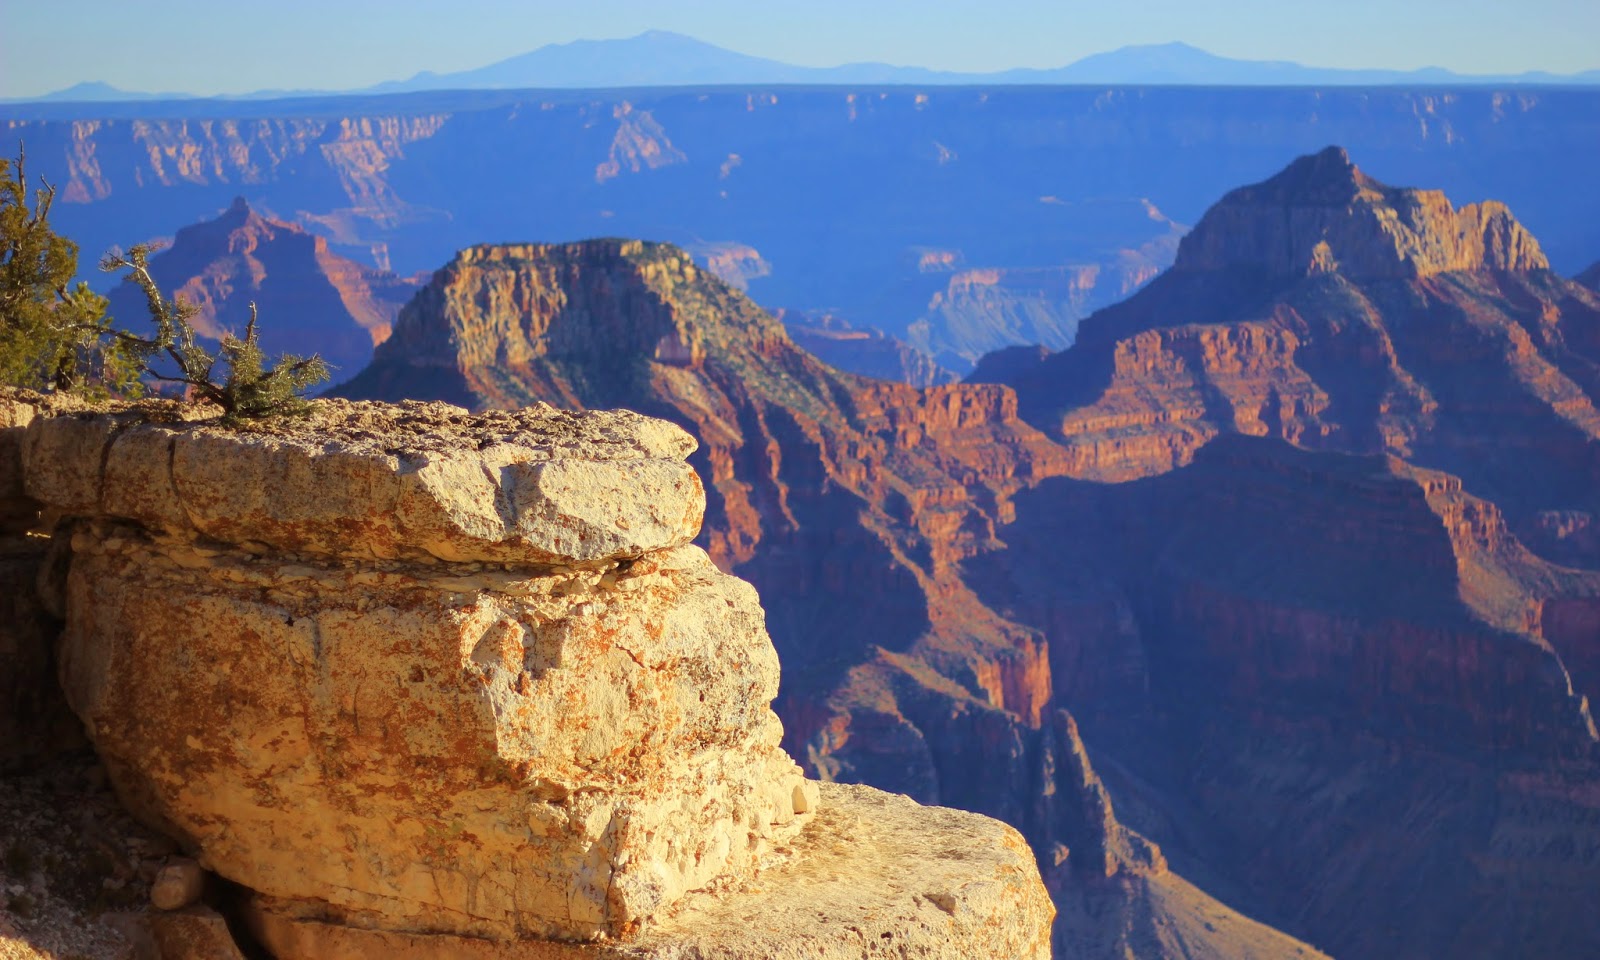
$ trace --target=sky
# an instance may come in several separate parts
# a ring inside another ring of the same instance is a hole
[[[815,67],[866,60],[962,71],[1058,66],[1124,45],[1183,41],[1226,57],[1296,61],[1313,66],[1409,69],[1437,65],[1463,73],[1572,72],[1600,67],[1600,3],[1595,0],[989,0],[961,3],[933,0],[308,0],[0,0],[0,97],[33,96],[95,79],[127,90],[208,94],[277,89],[352,89],[428,71],[446,72],[482,66],[550,43],[631,36],[650,29],[673,30],[744,53]]]

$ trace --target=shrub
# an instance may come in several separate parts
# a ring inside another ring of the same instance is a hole
[[[218,354],[213,355],[200,345],[190,321],[197,310],[189,303],[163,298],[148,268],[149,245],[136,245],[125,254],[111,253],[100,264],[107,271],[126,270],[129,278],[144,291],[156,336],[139,342],[147,357],[162,353],[173,365],[177,374],[168,374],[146,361],[145,372],[155,380],[181,384],[190,396],[217,404],[223,411],[224,421],[234,421],[305,412],[309,404],[302,395],[307,388],[329,378],[328,369],[321,357],[284,355],[268,369],[258,341],[256,304],[250,303],[250,318],[243,339],[226,333],[220,341]],[[226,375],[219,380],[217,370],[219,362],[226,368]]]

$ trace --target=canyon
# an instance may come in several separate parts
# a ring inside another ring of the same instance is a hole
[[[1583,148],[1600,133],[1593,91],[913,89],[456,93],[244,105],[115,105],[6,107],[8,125],[63,188],[60,223],[93,243],[136,239],[227,211],[177,235],[167,275],[224,319],[247,289],[267,303],[267,281],[311,263],[329,329],[353,342],[334,403],[444,401],[488,418],[624,408],[677,425],[698,444],[667,443],[681,468],[647,500],[672,514],[690,481],[704,492],[704,526],[666,547],[635,539],[684,519],[593,523],[574,511],[584,563],[609,563],[607,551],[705,551],[694,575],[753,583],[784,675],[771,698],[785,750],[822,787],[820,822],[839,783],[869,786],[1002,819],[1028,844],[1056,907],[1055,956],[1566,956],[1600,945],[1592,894],[1600,885],[1600,411],[1600,295],[1594,291],[1595,195]],[[424,516],[407,532],[384,520],[299,529],[283,565],[366,543],[382,562],[474,562],[474,548]],[[265,518],[300,505],[257,502],[244,509],[126,513],[57,503],[94,522],[189,523],[249,553]],[[19,587],[2,655],[48,675],[53,615]],[[82,741],[64,704],[25,702],[1,716],[42,754]],[[40,508],[4,457],[17,434],[0,431],[0,515],[13,531],[34,527]],[[0,575],[25,585],[46,556],[38,537],[8,543]],[[91,537],[81,560],[133,579],[144,565]],[[268,938],[324,937],[326,919],[280,911]],[[672,241],[481,242],[604,234]],[[303,341],[308,313],[292,299],[277,308]],[[248,555],[184,563],[176,567],[250,569]],[[403,954],[427,947],[391,937],[358,948]],[[553,480],[538,487],[551,503],[581,488]],[[514,542],[480,561],[526,555]]]
[[[1295,155],[1341,142],[1386,180],[1434,184],[1453,198],[1498,197],[1539,237],[1558,272],[1576,272],[1600,250],[1600,202],[1586,158],[1600,131],[1599,91],[1574,88],[1432,88],[895,87],[818,88],[747,86],[614,91],[467,91],[255,101],[0,105],[6,139],[25,143],[32,167],[61,188],[56,223],[92,260],[109,247],[162,237],[223,212],[240,195],[260,214],[323,236],[335,252],[406,277],[433,269],[467,246],[487,242],[566,242],[608,235],[674,242],[738,280],[765,307],[833,313],[858,328],[911,343],[941,366],[965,374],[983,353],[1010,344],[1068,345],[1078,320],[1121,299],[1170,264],[1179,238],[1227,188],[1265,178]]]
[[[338,392],[377,399],[437,398],[484,410],[544,401],[575,408],[628,407],[681,424],[704,443],[690,460],[708,487],[705,549],[761,590],[786,676],[776,704],[790,754],[822,779],[862,783],[1003,818],[1027,836],[1058,903],[1057,953],[1178,955],[1158,934],[1201,915],[1189,947],[1221,956],[1323,949],[1336,956],[1562,954],[1600,941],[1585,900],[1600,881],[1600,750],[1594,720],[1600,558],[1593,554],[1597,305],[1593,292],[1552,272],[1540,244],[1502,204],[1452,205],[1437,192],[1387,187],[1330,148],[1224,197],[1182,242],[1173,267],[1121,304],[1087,317],[1072,348],[1013,348],[982,360],[971,382],[920,389],[831,370],[795,345],[778,322],[678,249],[635,241],[469,247],[405,308],[370,368]]]

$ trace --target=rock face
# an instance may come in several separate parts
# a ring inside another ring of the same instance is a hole
[[[1592,708],[1595,682],[1581,669],[1598,634],[1581,626],[1600,576],[1549,565],[1522,549],[1492,506],[1463,492],[1458,480],[1394,460],[1300,451],[1274,440],[1233,436],[1214,439],[1187,467],[1144,481],[1109,486],[1052,480],[1020,498],[1009,551],[975,582],[983,598],[1048,631],[1058,695],[1081,719],[1120,818],[1157,840],[1180,871],[1197,860],[1242,886],[1234,902],[1338,956],[1544,954],[1581,952],[1600,937],[1581,896],[1600,874],[1595,815],[1600,768]],[[1112,630],[1085,616],[1105,606],[1117,612]]]
[[[226,332],[242,333],[249,319],[248,304],[255,301],[260,311],[263,346],[270,353],[318,353],[333,366],[336,379],[347,379],[368,363],[373,346],[388,337],[398,310],[419,284],[333,253],[326,239],[297,226],[260,215],[240,197],[219,217],[178,230],[172,246],[151,258],[150,271],[165,294],[179,297],[199,308],[193,322],[200,336],[216,341]],[[111,292],[111,313],[129,329],[139,329],[148,321],[143,294],[129,281]]]
[[[1600,564],[1600,552],[1584,554],[1583,517],[1597,515],[1600,468],[1600,378],[1600,296],[1549,271],[1536,242],[1496,203],[1453,209],[1438,192],[1388,188],[1355,169],[1342,150],[1335,148],[1297,160],[1279,176],[1227,195],[1183,241],[1175,267],[1127,301],[1085,320],[1075,349],[982,375],[1016,386],[1022,415],[1068,447],[1073,476],[1116,481],[1161,473],[1188,462],[1200,447],[1221,432],[1275,437],[1312,449],[1391,455],[1454,474],[1505,510],[1512,528],[1534,548],[1566,563]]]
[[[570,414],[543,407],[477,416],[443,404],[378,405],[322,400],[307,418],[229,431],[160,403],[99,412],[43,411],[28,423],[19,443],[23,488],[56,524],[51,542],[62,558],[40,581],[66,615],[59,646],[61,684],[129,810],[247,893],[258,937],[280,957],[421,955],[590,956],[595,948],[551,942],[624,941],[603,955],[763,957],[806,925],[812,956],[850,956],[861,950],[862,923],[921,957],[1047,957],[1052,908],[1024,839],[997,822],[862,791],[833,793],[841,808],[819,823],[819,790],[779,747],[778,663],[754,589],[718,570],[691,540],[704,510],[702,487],[685,460],[696,444],[677,427],[627,412]],[[187,905],[201,885],[173,871],[153,892],[164,909]]]
[[[729,894],[704,892],[689,895],[674,914],[635,940],[619,945],[503,944],[453,937],[367,931],[257,912],[253,922],[258,938],[279,956],[311,960],[352,956],[418,960],[442,957],[482,960],[677,960],[851,960],[868,955],[946,960],[979,957],[1041,959],[1049,956],[1048,931],[1053,910],[1021,836],[993,820],[952,810],[925,807],[866,787],[823,784],[817,821],[797,839],[790,859],[763,872],[756,884]]]
[[[0,773],[26,768],[62,750],[83,744],[77,723],[67,708],[55,679],[54,639],[59,621],[40,596],[36,584],[50,556],[38,502],[26,494],[21,453],[27,427],[49,401],[40,395],[0,389]]]
[[[736,571],[762,589],[786,678],[779,706],[791,752],[826,779],[860,782],[999,817],[1019,829],[1046,866],[1058,903],[1078,921],[1056,935],[1058,945],[1093,941],[1110,953],[1127,940],[1118,924],[1180,879],[1166,875],[1155,847],[1116,823],[1070,717],[1052,708],[1052,658],[1040,632],[985,604],[970,586],[971,571],[993,563],[1019,491],[1067,469],[1060,450],[1017,418],[1014,395],[1002,387],[955,385],[922,389],[842,374],[798,349],[779,324],[673,248],[624,240],[569,245],[474,248],[446,267],[412,303],[370,369],[342,389],[349,395],[380,398],[406,395],[455,397],[481,407],[512,406],[537,398],[580,406],[622,405],[674,420],[704,440],[692,458],[711,495],[702,542],[720,567]],[[1195,890],[1183,902],[1227,910]],[[1235,915],[1238,923],[1272,941],[1271,932]],[[1184,926],[1198,943],[1208,936],[1202,923]],[[663,340],[683,348],[658,352]]]
[[[138,422],[138,415],[41,418],[29,427],[24,458],[29,490],[71,524],[61,661],[62,684],[130,808],[182,840],[208,867],[270,899],[274,911],[368,927],[449,932],[492,938],[613,936],[632,930],[692,889],[750,873],[774,847],[791,839],[815,808],[816,792],[778,747],[781,729],[769,706],[779,672],[753,589],[716,571],[699,549],[683,546],[699,520],[699,486],[681,459],[694,443],[671,427],[634,416],[535,412],[476,421],[449,407],[372,408],[335,404],[277,433],[231,434],[204,425]],[[583,470],[598,514],[575,518],[573,478],[550,483],[551,468]],[[442,470],[459,481],[393,496],[394,483]],[[191,472],[178,448],[198,442],[212,473]],[[651,499],[641,515],[615,500],[641,494]],[[489,514],[463,512],[475,493]],[[480,491],[462,477],[491,478]],[[374,533],[379,514],[397,522]]]

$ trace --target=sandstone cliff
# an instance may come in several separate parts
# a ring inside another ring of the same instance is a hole
[[[967,576],[987,604],[1047,635],[1057,696],[1083,723],[1125,815],[1185,870],[1200,862],[1240,885],[1255,913],[1342,955],[1573,953],[1600,941],[1600,931],[1570,890],[1597,883],[1595,677],[1600,556],[1591,532],[1597,505],[1600,300],[1548,270],[1535,241],[1496,204],[1454,209],[1438,193],[1386,188],[1333,149],[1301,159],[1267,182],[1228,194],[1182,243],[1175,267],[1126,302],[1085,320],[1074,348],[1054,354],[1016,350],[985,359],[975,379],[1015,384],[1022,414],[1064,446],[1071,480],[1051,480],[1017,499],[1017,523],[1001,531],[1009,549]]]
[[[180,229],[170,247],[151,257],[150,272],[166,295],[179,297],[199,308],[193,322],[200,336],[214,341],[227,332],[242,332],[249,318],[248,305],[254,301],[260,310],[262,344],[269,353],[318,353],[334,367],[335,380],[347,379],[368,364],[373,346],[388,337],[400,307],[418,284],[333,253],[326,240],[299,227],[261,216],[239,197],[220,217]],[[131,330],[148,323],[143,293],[126,281],[111,293],[111,314]]]
[[[1493,506],[1464,493],[1457,480],[1388,459],[1307,453],[1264,438],[1215,439],[1189,466],[1150,480],[1106,486],[1052,480],[1020,498],[1008,553],[972,580],[984,597],[1048,632],[1058,693],[1082,721],[1123,819],[1155,837],[1180,872],[1202,863],[1238,884],[1257,917],[1299,933],[1338,956],[1565,954],[1600,937],[1581,899],[1600,872],[1594,828],[1600,759],[1593,718],[1592,632],[1582,626],[1600,577],[1548,565],[1520,548]]]
[[[1554,545],[1562,530],[1549,519],[1555,514],[1595,515],[1600,471],[1600,380],[1594,372],[1600,357],[1600,297],[1550,272],[1536,242],[1496,203],[1453,209],[1438,192],[1388,188],[1364,175],[1336,148],[1298,160],[1277,177],[1226,196],[1183,241],[1175,267],[1124,303],[1085,320],[1075,349],[980,376],[1015,384],[1024,416],[1067,446],[1076,477],[1119,480],[1161,473],[1187,461],[1218,433],[1275,436],[1308,448],[1390,454],[1459,475],[1476,492],[1495,500],[1530,545],[1566,562],[1600,565],[1600,554],[1581,555],[1581,539]]]
[[[818,791],[778,747],[777,662],[754,591],[690,545],[704,508],[702,485],[684,460],[695,442],[673,426],[626,412],[567,414],[546,407],[477,417],[444,405],[319,403],[311,417],[238,432],[177,418],[174,405],[32,417],[19,446],[24,493],[52,519],[54,561],[40,584],[66,622],[59,644],[61,684],[127,806],[247,893],[249,924],[264,947],[280,956],[414,955],[766,957],[807,924],[808,956],[857,956],[866,936],[920,956],[1046,956],[1051,909],[1029,852],[1017,833],[981,817],[893,802],[864,789],[832,788],[823,821]],[[625,940],[598,952],[545,940]],[[755,910],[777,925],[754,928],[735,920]]]

